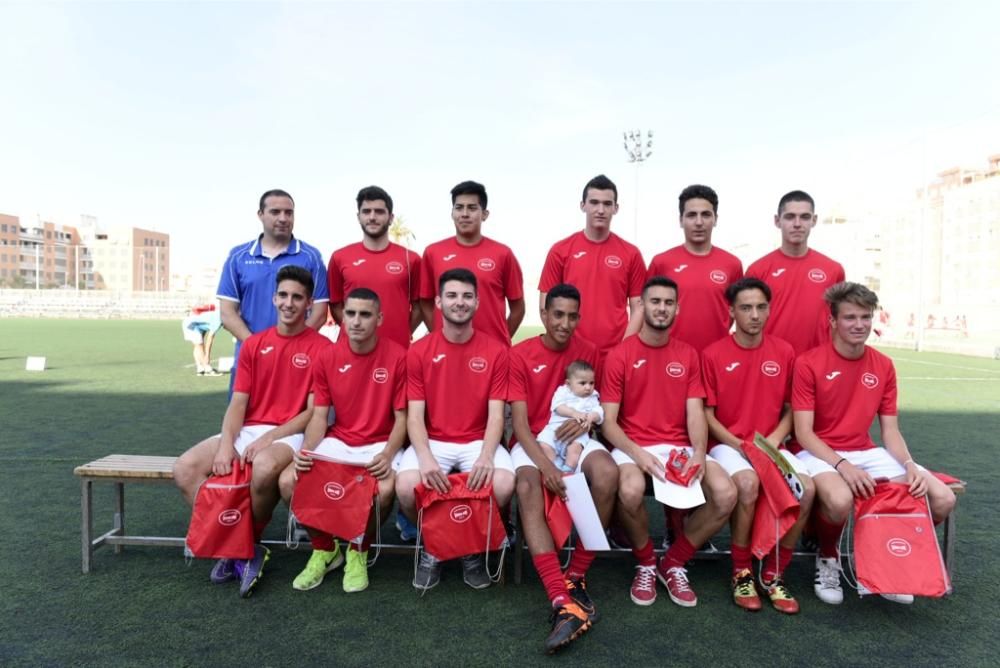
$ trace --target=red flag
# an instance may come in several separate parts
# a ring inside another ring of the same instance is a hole
[[[944,565],[926,498],[914,499],[905,483],[881,482],[876,485],[875,493],[868,498],[855,497],[854,555],[858,582],[874,593],[905,594],[933,597],[941,597],[951,592],[951,583]]]
[[[440,560],[448,560],[472,554],[500,550],[506,543],[507,537],[491,485],[472,491],[467,488],[468,474],[452,474],[448,476],[451,486],[450,490],[443,494],[419,484],[415,487],[416,504],[420,514],[420,532],[427,552]]]
[[[251,464],[247,463],[241,468],[235,459],[230,474],[223,476],[211,476],[198,488],[185,544],[187,553],[197,558],[215,558],[248,559],[254,556],[253,520],[250,494]]]
[[[782,536],[795,524],[799,514],[799,502],[791,490],[785,476],[772,456],[779,453],[769,453],[751,441],[743,441],[742,450],[757,474],[760,481],[758,498],[756,504],[751,540],[751,552],[756,558],[761,559],[771,552]]]
[[[565,502],[559,495],[552,492],[542,483],[544,503],[545,518],[553,538],[556,551],[562,549],[571,534],[573,521]]]
[[[342,464],[310,453],[313,460],[313,468],[300,474],[293,493],[291,509],[298,521],[305,526],[351,541],[356,541],[364,535],[375,498],[378,492],[378,482],[364,467]]]

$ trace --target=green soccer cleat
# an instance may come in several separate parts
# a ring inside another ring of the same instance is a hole
[[[346,563],[344,571],[343,584],[344,591],[348,593],[352,593],[364,591],[368,587],[369,583],[367,568],[367,551],[361,552],[352,549],[348,549],[346,555]]]
[[[305,568],[294,580],[292,584],[293,588],[298,591],[307,591],[318,587],[324,579],[326,574],[339,567],[344,563],[344,556],[337,543],[332,551],[314,549],[310,558]]]

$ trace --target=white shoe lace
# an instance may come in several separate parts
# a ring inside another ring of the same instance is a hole
[[[692,591],[689,582],[685,569],[681,567],[673,567],[667,570],[667,580],[673,584],[673,588],[679,593]]]
[[[633,582],[633,589],[650,592],[655,591],[655,583],[656,579],[654,566],[636,566],[637,573]]]
[[[831,559],[820,559],[818,563],[816,579],[818,584],[824,589],[840,589],[840,567]]]

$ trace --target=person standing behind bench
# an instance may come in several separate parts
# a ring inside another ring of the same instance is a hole
[[[312,305],[313,279],[308,270],[297,266],[285,266],[278,271],[272,302],[279,324],[249,337],[240,349],[238,378],[223,421],[221,433],[201,441],[178,458],[174,465],[174,480],[188,503],[193,505],[200,485],[212,474],[225,475],[231,472],[232,466],[252,463],[251,498],[254,521],[254,540],[258,542],[279,499],[278,476],[292,462],[293,454],[301,448],[305,428],[312,413],[312,367],[330,341],[306,325],[306,313]],[[269,550],[258,543],[253,558],[243,561],[224,559],[217,561],[210,574],[211,581],[217,585],[240,578],[240,597],[250,596],[269,558]]]

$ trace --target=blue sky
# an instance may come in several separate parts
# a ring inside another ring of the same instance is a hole
[[[632,128],[655,129],[654,155],[641,169],[639,191],[640,244],[646,257],[680,241],[675,196],[687,183],[708,182],[721,194],[718,244],[738,249],[745,262],[778,243],[769,219],[781,193],[801,187],[817,195],[819,210],[899,207],[926,175],[952,164],[983,165],[987,155],[1000,152],[1000,86],[996,86],[995,46],[1000,10],[981,4],[854,3],[146,3],[16,3],[0,5],[0,91],[0,211],[76,224],[80,213],[95,215],[104,225],[131,224],[171,233],[174,271],[220,265],[228,247],[257,234],[256,205],[260,191],[282,186],[297,198],[296,232],[326,253],[359,237],[353,214],[353,193],[370,182],[385,186],[417,236],[416,249],[451,233],[448,190],[466,177],[486,183],[491,199],[486,233],[515,247],[531,284],[551,242],[581,228],[580,188],[592,176],[603,171],[619,183],[622,208],[614,227],[632,239],[635,174],[622,149],[621,131]]]

